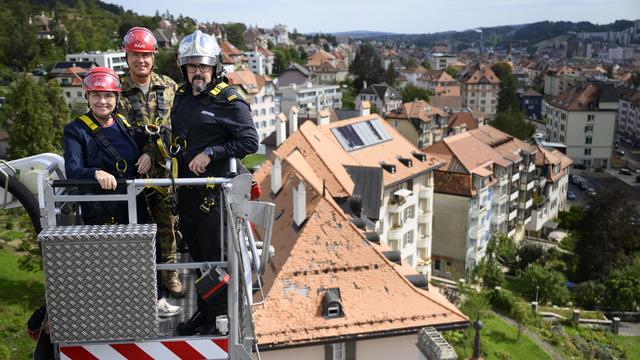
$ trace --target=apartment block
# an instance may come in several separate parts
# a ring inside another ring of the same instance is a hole
[[[478,111],[484,113],[488,119],[495,119],[500,81],[488,65],[482,64],[477,64],[463,74],[461,78],[462,83],[461,88],[461,95],[464,100],[464,107],[468,108],[476,112]]]
[[[482,126],[476,129],[448,137],[426,149],[426,151],[446,161],[446,165],[434,172],[435,193],[434,198],[432,269],[434,276],[452,279],[463,278],[486,254],[486,247],[493,233],[503,233],[518,241],[523,238],[525,226],[531,221],[535,175],[535,160],[536,148],[490,126]]]
[[[630,138],[635,142],[640,141],[640,90],[632,90],[623,95],[620,99],[617,115],[617,130],[626,136]]]
[[[227,75],[230,84],[235,86],[251,107],[253,120],[261,142],[268,136],[276,130],[276,117],[275,86],[272,79],[266,76],[257,75],[249,70],[240,70]],[[262,146],[259,152],[264,153]]]
[[[547,119],[547,141],[563,143],[567,146],[567,154],[573,162],[581,164],[588,168],[608,168],[613,146],[615,123],[619,98],[616,88],[612,84],[596,83],[587,83],[567,90],[551,100],[543,103],[543,114]]]
[[[287,86],[279,87],[277,93],[280,99],[281,109],[288,109],[295,105],[299,109],[301,115],[307,115],[316,116],[321,111],[325,109],[337,109],[342,107],[342,93],[339,85],[315,85],[310,82],[302,85],[292,83]]]
[[[124,74],[128,66],[126,60],[126,53],[122,51],[109,51],[105,52],[99,51],[93,51],[89,52],[67,54],[64,59],[68,62],[93,62],[102,67],[107,67],[113,70],[119,74]]]

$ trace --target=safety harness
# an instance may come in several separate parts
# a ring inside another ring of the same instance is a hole
[[[128,167],[127,161],[124,159],[113,145],[107,138],[103,132],[101,126],[88,116],[86,115],[82,115],[77,118],[78,120],[85,125],[96,139],[109,154],[112,157],[116,160],[115,167],[120,177],[124,177]],[[116,114],[114,118],[116,122],[121,124],[129,133],[132,127],[124,116],[120,114]]]

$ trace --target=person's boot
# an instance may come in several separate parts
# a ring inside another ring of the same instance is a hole
[[[206,325],[207,320],[207,316],[203,313],[198,310],[192,315],[190,319],[185,322],[181,322],[177,324],[176,330],[177,334],[183,336],[188,336],[198,334],[201,330],[202,327]]]
[[[184,289],[179,278],[178,272],[175,270],[168,271],[162,271],[161,273],[163,286],[166,288],[173,297],[178,298],[184,297]]]

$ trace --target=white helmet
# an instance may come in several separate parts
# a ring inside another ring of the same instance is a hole
[[[214,66],[218,65],[221,52],[221,50],[217,42],[213,36],[204,33],[197,29],[195,32],[184,37],[179,46],[178,53],[178,63],[180,67],[187,64],[194,60],[198,61],[198,63]]]

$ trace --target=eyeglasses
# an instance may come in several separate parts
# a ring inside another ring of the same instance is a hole
[[[201,73],[207,73],[211,71],[211,66],[206,64],[197,64],[199,65],[193,64],[187,64],[186,67],[188,73],[195,73],[197,68],[198,69],[199,69]]]

